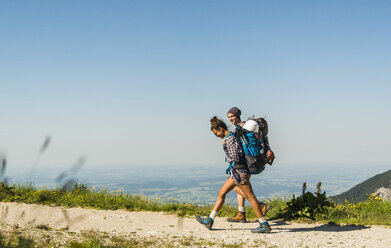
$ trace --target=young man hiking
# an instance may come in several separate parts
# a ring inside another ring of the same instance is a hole
[[[233,222],[246,222],[245,207],[245,199],[244,195],[245,195],[239,187],[235,187],[234,190],[235,191],[237,195],[238,207],[238,211],[234,217],[226,219],[228,220],[226,221]],[[232,125],[236,126],[239,125],[242,127],[244,126],[245,122],[242,122],[240,117],[241,115],[241,111],[238,107],[233,107],[227,111],[227,116]],[[270,208],[269,206],[261,202],[259,203],[263,216],[267,213]]]

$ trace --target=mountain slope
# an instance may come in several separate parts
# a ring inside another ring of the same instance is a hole
[[[369,196],[371,194],[379,192],[379,188],[381,192],[387,191],[387,189],[391,188],[391,170],[382,173],[374,176],[355,186],[349,190],[343,193],[330,197],[333,201],[338,203],[343,202],[347,200],[350,202],[356,202],[365,201]],[[385,198],[387,196],[381,195]]]

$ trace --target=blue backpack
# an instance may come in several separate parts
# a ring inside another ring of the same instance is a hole
[[[235,129],[234,134],[237,139],[241,145],[245,156],[246,163],[251,174],[258,174],[262,172],[265,168],[267,162],[265,156],[265,150],[262,145],[262,142],[260,138],[258,133],[247,130],[238,125]]]

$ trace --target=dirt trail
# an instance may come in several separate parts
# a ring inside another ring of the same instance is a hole
[[[224,218],[216,218],[212,231],[207,230],[193,218],[184,218],[157,212],[131,212],[120,210],[101,210],[77,208],[52,207],[32,204],[12,203],[0,203],[0,223],[10,225],[17,225],[22,228],[36,227],[42,225],[58,230],[65,230],[72,232],[94,231],[114,235],[125,235],[131,233],[144,237],[164,238],[177,237],[191,237],[211,241],[216,243],[237,244],[241,242],[266,247],[374,247],[378,248],[385,247],[391,247],[391,228],[374,226],[364,226],[360,227],[350,226],[332,226],[325,224],[309,224],[289,223],[282,221],[271,221],[272,233],[268,234],[254,234],[249,230],[255,227],[258,223],[227,223]]]

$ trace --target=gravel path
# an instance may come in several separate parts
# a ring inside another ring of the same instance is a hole
[[[125,235],[131,233],[144,237],[164,238],[189,237],[209,241],[220,244],[248,244],[249,246],[266,247],[378,247],[391,247],[391,228],[375,226],[339,226],[323,224],[310,224],[290,223],[282,221],[271,221],[272,233],[268,234],[252,234],[250,229],[255,227],[258,223],[227,223],[224,218],[217,218],[211,231],[206,229],[193,218],[183,218],[158,212],[131,212],[120,210],[102,210],[78,208],[51,207],[42,205],[15,203],[2,203],[0,205],[0,223],[10,225],[16,225],[22,228],[36,227],[43,225],[53,229],[74,232],[92,231],[117,235]]]

